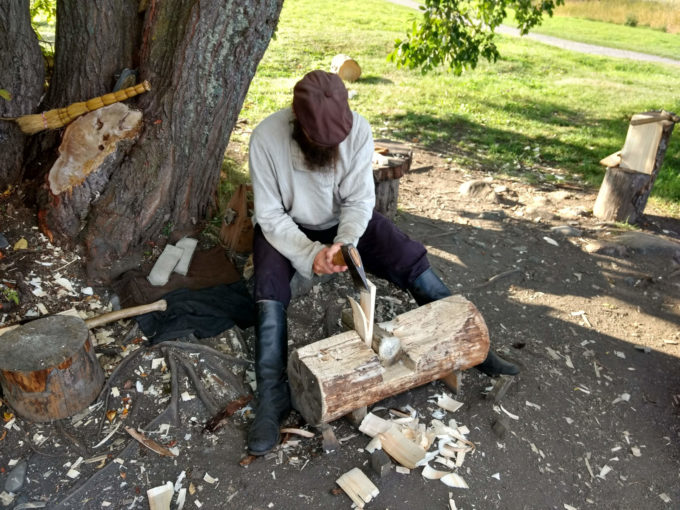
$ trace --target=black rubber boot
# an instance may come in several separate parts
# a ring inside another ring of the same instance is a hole
[[[487,356],[483,362],[475,367],[475,368],[488,376],[492,377],[502,375],[516,375],[520,372],[519,368],[515,365],[502,359],[490,349]]]
[[[256,302],[257,309],[255,363],[258,398],[255,418],[248,432],[248,450],[251,455],[264,455],[278,444],[280,424],[290,411],[291,407],[290,392],[286,375],[287,353],[287,324],[286,311],[282,302],[270,300]]]
[[[453,295],[449,289],[434,272],[430,267],[418,276],[408,290],[420,307],[428,303]]]
[[[434,272],[431,268],[427,268],[413,283],[408,289],[411,294],[419,306],[427,304],[433,301],[441,299],[453,295],[449,289]],[[501,375],[515,375],[519,373],[519,368],[515,365],[504,360],[490,350],[485,360],[474,368],[491,377]]]

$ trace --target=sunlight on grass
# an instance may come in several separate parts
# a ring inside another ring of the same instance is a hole
[[[645,53],[673,59],[680,59],[680,35],[668,33],[641,26],[632,27],[621,24],[616,24],[586,19],[582,16],[572,18],[562,16],[546,17],[541,25],[532,30],[531,32],[564,38],[585,43]],[[678,9],[680,15],[680,3]]]
[[[390,138],[414,143],[443,155],[460,167],[523,177],[530,181],[570,178],[598,187],[605,172],[598,160],[622,147],[630,118],[635,113],[656,109],[680,112],[680,97],[671,85],[677,82],[678,69],[674,67],[605,58],[565,51],[528,40],[510,37],[498,37],[502,59],[495,64],[482,63],[474,70],[457,77],[441,72],[428,74],[396,68],[385,60],[396,38],[402,37],[418,15],[416,11],[378,0],[348,0],[341,4],[327,0],[286,0],[277,33],[259,67],[241,113],[252,127],[267,115],[290,104],[294,83],[307,72],[316,68],[328,69],[333,56],[340,52],[351,56],[363,67],[361,80],[347,85],[352,97],[351,106],[371,122],[375,137]],[[655,185],[654,194],[664,200],[680,202],[680,139],[679,135],[671,138],[663,169]]]
[[[560,16],[568,16],[634,26],[645,26],[677,34],[680,30],[680,0],[566,0],[565,5],[557,8],[556,14]]]

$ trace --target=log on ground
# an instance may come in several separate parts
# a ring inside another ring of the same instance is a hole
[[[481,363],[486,357],[489,347],[488,329],[480,313],[473,304],[461,296],[451,296],[407,312],[390,321],[378,324],[381,329],[389,331],[401,340],[402,352],[400,360],[389,366],[384,366],[374,351],[362,341],[356,331],[348,331],[319,341],[298,349],[292,353],[288,365],[288,375],[295,405],[307,422],[313,425],[330,422],[355,410],[432,381],[446,377],[454,370],[463,370]]]

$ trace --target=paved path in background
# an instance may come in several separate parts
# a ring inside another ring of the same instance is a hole
[[[613,48],[582,43],[541,34],[530,33],[524,36],[524,37],[564,49],[583,53],[590,54],[641,61],[667,64],[680,66],[680,60],[663,57],[632,51],[617,49]],[[518,29],[504,25],[497,27],[496,32],[501,34],[519,36],[520,34]],[[418,10],[419,2],[412,0],[386,0],[392,3],[401,5]]]

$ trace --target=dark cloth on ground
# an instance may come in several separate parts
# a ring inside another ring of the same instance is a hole
[[[242,330],[255,324],[255,309],[253,300],[242,280],[228,285],[223,284],[203,289],[177,289],[161,297],[167,301],[167,309],[162,312],[153,312],[136,317],[137,322],[145,335],[152,344],[187,336],[192,334],[199,338],[206,338],[218,335],[237,324]]]
[[[422,243],[412,240],[392,222],[380,213],[374,211],[365,232],[359,240],[357,248],[361,256],[366,272],[389,281],[406,290],[414,280],[430,266],[426,256],[426,250]],[[265,238],[259,226],[256,225],[254,235],[255,301],[268,300],[281,301],[286,307],[291,299],[290,281],[296,271],[289,260],[277,251]],[[337,232],[337,226],[324,230],[311,230],[300,227],[301,231],[311,240],[327,244],[332,244]]]
[[[225,251],[222,247],[218,246],[208,250],[196,251],[193,256],[188,273],[185,277],[177,273],[172,274],[167,284],[162,286],[154,286],[146,279],[151,268],[139,270],[128,271],[111,284],[119,298],[121,307],[130,307],[155,301],[174,290],[182,288],[196,290],[223,284],[228,285],[238,281],[240,276],[236,268],[226,255]]]

